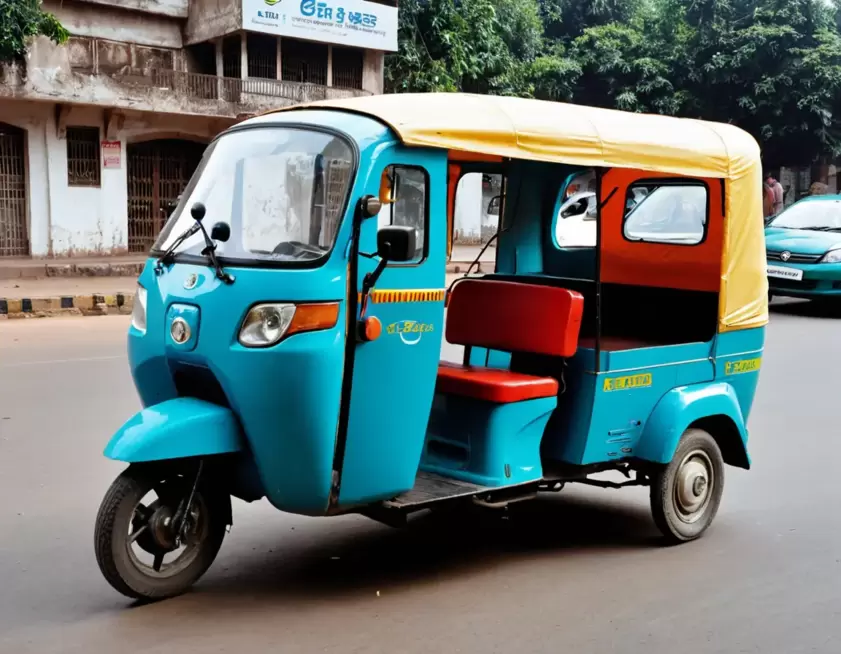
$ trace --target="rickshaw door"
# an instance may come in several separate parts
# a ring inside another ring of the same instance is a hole
[[[444,323],[444,293],[446,258],[446,158],[442,152],[396,150],[375,170],[366,193],[378,195],[382,173],[387,172],[396,182],[395,203],[384,205],[377,217],[364,219],[360,227],[357,290],[360,294],[365,273],[374,269],[379,259],[363,256],[377,250],[377,231],[388,225],[415,226],[417,236],[415,257],[407,263],[390,263],[379,278],[366,304],[365,317],[376,318],[381,326],[381,334],[372,341],[357,343],[354,351],[349,403],[343,453],[339,484],[339,505],[360,504],[393,497],[412,488],[420,459],[434,394]]]

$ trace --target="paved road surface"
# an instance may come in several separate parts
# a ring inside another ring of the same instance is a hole
[[[573,490],[516,507],[507,521],[454,523],[417,519],[408,530],[395,531],[358,517],[322,520],[284,516],[264,504],[235,504],[235,526],[212,569],[189,595],[157,605],[132,607],[101,580],[92,552],[93,521],[101,496],[121,467],[100,457],[107,436],[138,406],[124,359],[125,317],[0,322],[0,653],[135,653],[240,652],[433,653],[738,653],[841,653],[841,484],[833,453],[839,437],[841,317],[816,316],[802,306],[774,314],[751,428],[754,471],[729,473],[722,510],[712,530],[700,542],[669,549],[658,547],[644,489],[617,491]]]

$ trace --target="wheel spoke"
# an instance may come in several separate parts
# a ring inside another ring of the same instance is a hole
[[[135,508],[134,513],[144,522],[148,522],[153,512],[146,506],[142,504],[138,504]]]
[[[133,543],[138,537],[148,529],[149,525],[147,523],[143,525],[129,536],[128,541],[129,544]]]
[[[153,568],[155,572],[159,572],[164,558],[164,553],[160,552],[155,555],[153,563]]]

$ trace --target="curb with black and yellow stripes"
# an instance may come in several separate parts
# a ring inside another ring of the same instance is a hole
[[[109,295],[93,294],[31,298],[0,298],[0,319],[9,318],[19,318],[48,317],[66,315],[74,315],[93,316],[113,314],[127,314],[132,312],[134,295],[118,293]]]

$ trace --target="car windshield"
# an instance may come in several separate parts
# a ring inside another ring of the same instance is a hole
[[[841,230],[841,200],[813,200],[795,204],[784,211],[771,221],[770,226],[774,227],[796,229],[833,230]]]
[[[203,223],[209,233],[217,222],[228,223],[231,233],[229,241],[218,243],[217,254],[222,259],[301,263],[318,261],[332,249],[349,191],[354,160],[351,148],[344,139],[325,132],[294,128],[256,128],[231,132],[217,140],[210,146],[153,249],[157,253],[163,252],[194,222],[189,211],[198,201],[206,206],[206,214]],[[176,254],[199,255],[205,246],[201,234],[195,234],[177,247]]]

